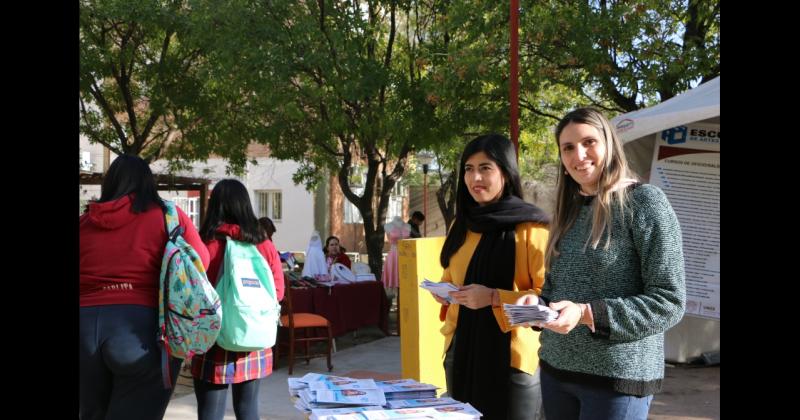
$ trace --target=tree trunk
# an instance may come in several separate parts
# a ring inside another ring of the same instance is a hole
[[[437,196],[437,202],[445,221],[445,226],[446,234],[449,233],[449,229],[455,217],[456,185],[456,171],[452,171],[445,182],[441,183],[439,189],[436,194]]]

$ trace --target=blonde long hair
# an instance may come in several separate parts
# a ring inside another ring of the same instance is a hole
[[[595,250],[605,234],[606,239],[602,249],[609,249],[613,218],[612,205],[617,205],[620,210],[619,214],[624,217],[627,201],[628,190],[627,186],[637,181],[636,177],[629,168],[623,150],[623,146],[616,133],[604,115],[593,108],[579,108],[570,112],[561,119],[555,131],[555,139],[561,157],[559,141],[560,134],[569,123],[587,124],[597,129],[600,135],[599,139],[605,147],[605,154],[597,187],[597,195],[594,199],[594,203],[591,234],[587,238],[584,248],[589,245]],[[547,269],[549,269],[554,258],[559,255],[559,243],[564,234],[574,223],[580,211],[584,198],[579,194],[580,186],[572,177],[565,173],[566,169],[562,161],[557,177],[557,197],[553,220],[550,226],[550,232],[545,259]]]

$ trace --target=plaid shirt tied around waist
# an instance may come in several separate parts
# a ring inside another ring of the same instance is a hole
[[[240,352],[228,351],[215,344],[205,354],[193,356],[191,364],[191,371],[194,378],[217,384],[233,384],[266,377],[272,373],[273,363],[273,356],[271,348],[249,352]]]

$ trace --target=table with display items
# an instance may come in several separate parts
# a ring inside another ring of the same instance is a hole
[[[293,312],[297,313],[306,312],[320,315],[329,320],[334,337],[368,326],[377,326],[388,336],[389,302],[382,283],[378,281],[365,281],[361,282],[304,288],[293,288],[291,292]]]

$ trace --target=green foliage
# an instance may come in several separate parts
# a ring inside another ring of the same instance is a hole
[[[252,109],[242,107],[247,98],[224,74],[214,71],[220,67],[209,66],[210,48],[204,41],[210,28],[201,17],[202,9],[209,6],[210,1],[102,0],[81,0],[80,5],[80,130],[90,141],[102,144],[116,153],[137,154],[149,160],[166,158],[174,169],[185,168],[190,161],[206,159],[212,152],[229,158],[229,170],[240,173],[246,161],[245,149],[253,132],[250,125]]]
[[[521,53],[526,71],[535,73],[548,82],[567,87],[583,97],[582,104],[592,104],[612,112],[627,112],[666,100],[702,81],[707,81],[719,75],[720,50],[719,37],[719,1],[707,0],[583,1],[550,0],[541,2],[524,1],[521,16]]]
[[[213,154],[229,159],[228,170],[236,173],[244,168],[248,143],[268,144],[274,158],[296,160],[302,165],[293,179],[311,190],[332,175],[337,176],[347,198],[361,210],[370,255],[378,257],[383,241],[382,223],[391,189],[396,182],[416,183],[421,175],[413,160],[414,150],[432,150],[438,163],[429,173],[429,182],[445,183],[454,179],[463,145],[477,135],[489,132],[509,133],[509,4],[492,0],[358,0],[350,2],[225,0],[80,0],[80,44],[81,133],[118,153],[134,153],[150,159],[166,158],[174,170]],[[577,106],[592,105],[607,111],[608,117],[667,99],[699,82],[719,75],[719,1],[695,0],[522,1],[520,17],[520,166],[524,178],[541,178],[546,167],[559,161],[551,131],[561,116]],[[348,186],[353,167],[358,167],[364,196],[355,196]]]

